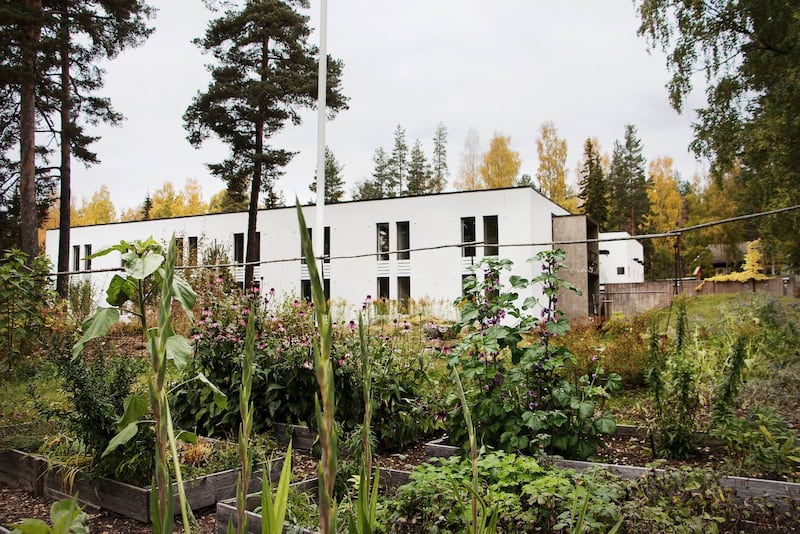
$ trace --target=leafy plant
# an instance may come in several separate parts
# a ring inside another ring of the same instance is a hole
[[[286,453],[275,495],[273,497],[271,485],[268,475],[262,478],[261,506],[262,524],[262,534],[279,534],[283,532],[289,497],[291,478],[292,452],[292,445],[290,440]],[[242,532],[247,532],[246,522],[238,524],[245,525],[238,530]],[[232,532],[232,524],[228,525],[228,531]]]
[[[448,361],[451,367],[460,366],[465,381],[472,386],[467,392],[467,400],[478,424],[476,430],[481,442],[508,450],[548,450],[571,457],[584,458],[595,452],[603,434],[612,434],[617,427],[610,413],[600,413],[604,399],[620,386],[620,376],[613,373],[606,375],[596,359],[591,374],[582,375],[577,372],[575,358],[564,345],[554,344],[554,339],[567,333],[571,326],[557,306],[559,292],[576,289],[558,276],[558,271],[563,265],[564,251],[542,251],[536,258],[542,262],[541,274],[530,280],[517,276],[510,276],[508,289],[501,281],[501,271],[511,269],[511,261],[488,258],[481,261],[482,279],[470,277],[465,286],[465,296],[456,301],[462,316],[454,328],[464,334]],[[466,432],[457,409],[450,411],[449,429],[453,440],[462,441]],[[532,286],[540,287],[545,300],[540,304],[535,297],[527,297],[519,307],[520,292]],[[539,318],[531,314],[538,305],[540,311]]]
[[[319,487],[320,529],[322,534],[332,534],[336,532],[336,503],[333,497],[333,487],[338,465],[338,454],[337,437],[334,419],[335,407],[335,392],[332,363],[330,358],[332,337],[331,317],[316,264],[316,260],[301,208],[298,203],[296,207],[304,256],[308,267],[311,283],[314,314],[319,334],[313,338],[314,358],[314,367],[321,398],[315,398],[316,414],[322,451],[319,467]]]
[[[650,388],[657,411],[658,419],[658,450],[672,458],[684,459],[692,455],[696,447],[697,414],[700,406],[696,368],[688,352],[689,334],[685,298],[678,298],[675,303],[677,307],[676,332],[673,346],[665,358],[655,336],[655,330],[651,330],[651,368],[649,372]]]
[[[0,361],[4,366],[6,371],[14,370],[24,354],[28,353],[31,344],[44,329],[45,321],[44,310],[53,300],[55,296],[48,277],[50,266],[46,257],[41,256],[30,261],[26,254],[18,250],[9,250],[4,252],[0,262],[0,353],[5,361]]]
[[[195,522],[186,501],[177,448],[177,436],[174,429],[165,384],[169,362],[173,362],[179,370],[185,367],[192,350],[185,338],[175,333],[172,327],[172,305],[175,300],[191,319],[195,294],[187,282],[175,274],[175,240],[171,239],[166,254],[158,243],[150,238],[144,241],[123,242],[95,253],[92,257],[103,256],[115,251],[121,254],[126,276],[114,275],[107,290],[107,301],[112,307],[101,307],[83,324],[83,335],[74,346],[73,355],[77,357],[88,341],[106,334],[110,326],[118,321],[124,305],[131,302],[132,308],[123,308],[138,317],[150,352],[151,367],[147,379],[150,409],[155,419],[155,470],[154,485],[158,490],[152,494],[152,519],[155,534],[172,533],[172,494],[169,463],[171,459],[177,484],[183,527],[187,532]],[[119,423],[119,432],[110,442],[104,453],[109,454],[119,446],[129,441],[138,431],[138,423],[146,411],[147,402],[141,395],[126,398],[124,413]],[[158,325],[148,328],[147,317],[148,307],[157,294]],[[185,439],[193,439],[188,434]]]
[[[17,534],[89,534],[88,516],[79,506],[76,499],[72,499],[64,499],[54,502],[50,510],[50,517],[52,525],[38,519],[25,519],[20,522],[13,525],[12,533]]]
[[[56,365],[58,375],[63,381],[64,390],[72,405],[72,411],[61,414],[71,430],[84,442],[92,457],[92,472],[99,476],[112,476],[118,480],[134,484],[145,484],[151,479],[153,465],[152,432],[148,427],[141,427],[130,441],[110,454],[102,456],[110,441],[117,433],[117,421],[124,408],[126,398],[134,392],[137,378],[144,369],[142,360],[125,356],[117,356],[107,346],[97,345],[91,358],[82,353],[72,357],[70,349],[74,338],[64,339],[60,347],[55,347],[52,358]]]

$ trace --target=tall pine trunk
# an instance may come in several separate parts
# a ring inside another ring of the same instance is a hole
[[[69,276],[66,274],[69,268],[70,238],[71,215],[70,211],[71,203],[71,125],[72,103],[70,95],[70,73],[69,69],[70,51],[70,31],[66,5],[64,4],[61,25],[61,103],[61,147],[59,236],[57,271],[61,274],[57,275],[57,292],[63,298],[68,298]]]
[[[263,103],[259,101],[257,118],[255,126],[255,146],[253,158],[254,165],[252,178],[248,216],[246,265],[244,283],[246,291],[253,287],[254,269],[254,263],[258,256],[258,248],[260,244],[257,239],[257,225],[258,203],[262,185],[263,159],[264,116]],[[268,61],[269,39],[264,39],[262,46],[261,73],[262,81],[267,75]]]
[[[26,253],[30,263],[38,254],[38,222],[35,181],[35,140],[36,118],[36,60],[41,31],[41,22],[42,0],[26,0],[25,5],[35,15],[24,35],[25,42],[22,47],[24,76],[20,91],[20,179],[19,183],[20,203],[20,242],[22,251]]]

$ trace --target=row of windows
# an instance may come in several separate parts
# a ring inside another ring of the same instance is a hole
[[[72,271],[81,271],[81,258],[83,258],[83,270],[91,270],[92,266],[92,260],[88,258],[92,253],[92,244],[85,244],[83,247],[83,256],[81,256],[81,245],[72,245]]]
[[[410,225],[408,221],[396,222],[397,251],[397,260],[410,260]],[[389,222],[384,222],[376,224],[377,247],[378,261],[388,261],[390,248],[389,241]]]
[[[495,256],[499,255],[499,228],[497,215],[491,215],[487,216],[483,216],[483,226],[484,256]],[[472,257],[476,256],[476,246],[467,244],[477,242],[476,221],[476,217],[463,217],[461,220],[461,232],[462,252],[462,257]]]
[[[483,249],[484,256],[497,256],[499,252],[499,228],[497,215],[483,216]],[[462,217],[461,225],[462,257],[476,257],[476,246],[467,244],[477,241],[475,217]],[[399,221],[395,223],[397,256],[397,260],[409,260],[411,255],[410,221]],[[390,256],[390,223],[386,222],[376,223],[376,248],[378,261],[388,261]],[[244,233],[235,233],[234,238],[234,262],[243,264],[245,257],[245,246]],[[325,262],[330,262],[330,249],[331,237],[330,226],[325,226],[323,242]],[[190,262],[190,266],[196,264],[197,244],[197,237],[189,237]],[[308,228],[309,239],[313,240],[313,228]],[[260,261],[260,247],[257,247],[256,261]],[[301,248],[300,254],[301,262],[305,263],[304,255]],[[260,233],[257,233],[256,241],[260,243]]]
[[[187,238],[188,244],[188,261],[187,265],[193,266],[198,265],[198,236],[191,236]],[[176,256],[176,266],[183,266],[185,261],[184,254],[184,238],[175,238]]]

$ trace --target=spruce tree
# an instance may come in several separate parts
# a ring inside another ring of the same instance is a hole
[[[393,192],[390,196],[403,196],[407,187],[407,183],[409,159],[409,152],[406,140],[406,130],[397,124],[394,135],[394,144],[389,161],[390,186]]]
[[[343,167],[338,161],[330,148],[326,146],[324,154],[325,160],[325,189],[324,198],[326,203],[339,203],[344,195],[344,180],[341,175]],[[317,181],[316,176],[308,188],[312,191],[316,193],[317,189]]]
[[[615,142],[608,179],[609,189],[608,230],[622,230],[634,235],[640,230],[645,216],[649,211],[649,200],[647,196],[647,183],[645,171],[645,160],[642,154],[641,142],[638,138],[636,129],[631,123],[625,126],[624,143]]]
[[[212,80],[207,89],[196,96],[184,115],[189,140],[196,148],[213,133],[230,147],[230,155],[222,162],[208,165],[211,172],[223,180],[232,194],[242,194],[249,187],[249,198],[245,287],[253,286],[253,261],[257,258],[256,225],[259,195],[263,193],[270,199],[274,198],[274,183],[294,154],[284,149],[269,146],[266,142],[288,122],[298,124],[301,120],[300,110],[315,106],[317,93],[318,49],[307,42],[311,31],[307,16],[296,11],[309,8],[309,0],[264,0],[244,2],[242,6],[229,8],[218,18],[211,21],[204,37],[196,41],[201,48],[213,54],[216,64],[210,66]],[[342,62],[329,57],[327,63],[327,102],[330,114],[346,107],[346,100],[341,91]]]
[[[608,218],[606,182],[598,152],[593,141],[587,138],[584,145],[583,164],[580,170],[579,197],[582,201],[581,211],[593,218],[602,230],[606,228]]]
[[[444,124],[440,122],[437,126],[434,136],[433,143],[433,152],[431,166],[431,179],[430,192],[438,193],[443,191],[447,183],[448,168],[447,159],[447,129]]]
[[[394,197],[396,192],[390,170],[390,165],[388,157],[385,151],[382,147],[378,147],[375,151],[373,158],[374,167],[372,177],[357,184],[353,192],[353,200],[370,200]]]
[[[408,169],[406,195],[420,195],[432,192],[431,179],[431,175],[425,155],[419,140],[416,140],[410,152],[410,159]]]

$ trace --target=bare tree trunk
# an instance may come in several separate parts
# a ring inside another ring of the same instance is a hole
[[[57,275],[57,292],[63,299],[68,297],[69,277],[66,273],[69,268],[71,212],[71,124],[72,102],[70,95],[70,73],[69,69],[70,49],[70,40],[69,21],[66,4],[63,9],[61,28],[61,145],[60,193],[59,242],[57,266],[57,271],[62,274]]]
[[[39,254],[38,239],[38,222],[35,183],[35,168],[36,90],[36,59],[41,30],[40,21],[32,22],[25,34],[25,42],[23,49],[24,78],[20,89],[20,180],[19,184],[20,202],[20,242],[22,251],[28,255],[28,261],[32,261]],[[41,0],[26,0],[26,6],[33,11],[41,12],[42,6]]]
[[[251,184],[250,200],[248,212],[247,245],[245,275],[244,282],[246,291],[253,287],[254,269],[253,262],[259,257],[258,250],[260,244],[256,238],[257,234],[257,225],[258,203],[262,185],[263,159],[263,136],[264,132],[263,105],[258,103],[259,111],[255,128],[255,147],[253,157],[254,169]],[[262,78],[265,74],[268,64],[268,52],[269,40],[265,38],[262,49]]]

